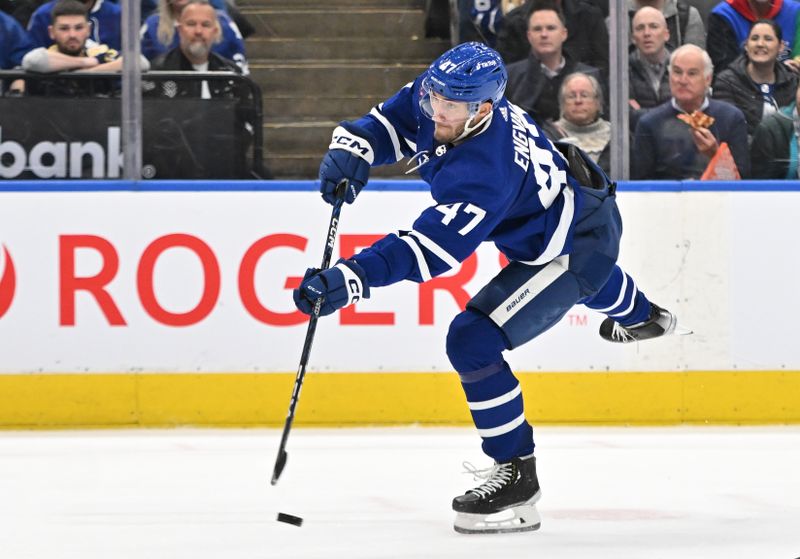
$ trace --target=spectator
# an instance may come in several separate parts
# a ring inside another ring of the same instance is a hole
[[[34,47],[25,31],[19,23],[12,17],[3,12],[0,12],[0,69],[10,69],[20,65],[24,55]]]
[[[52,9],[52,23],[48,28],[49,37],[54,43],[50,48],[38,47],[29,52],[22,58],[22,66],[27,72],[50,73],[74,70],[80,70],[92,72],[119,72],[122,67],[122,59],[117,51],[106,46],[94,43],[89,37],[91,27],[88,17],[86,5],[78,0],[59,0]],[[117,86],[108,84],[97,90],[89,80],[60,80],[41,82],[35,80],[27,87],[28,93],[64,96],[88,95],[94,92],[108,93]],[[142,56],[142,69],[146,71],[150,63]]]
[[[502,26],[498,31],[497,50],[507,64],[522,60],[528,56],[530,49],[526,36],[531,12],[541,6],[548,6],[552,9],[560,9],[568,32],[568,36],[563,48],[575,62],[581,62],[600,70],[602,77],[607,80],[609,60],[609,37],[602,13],[598,7],[585,0],[527,0],[525,4],[507,13]]]
[[[671,98],[667,66],[669,58],[669,51],[666,46],[670,34],[665,16],[656,8],[646,6],[637,11],[633,19],[632,34],[635,49],[629,57],[629,103],[631,108],[630,121],[631,130],[635,130],[638,119],[650,109],[663,103]]]
[[[20,65],[24,55],[32,49],[32,45],[24,29],[14,18],[0,11],[0,70],[12,69]],[[13,95],[20,95],[24,90],[25,85],[23,80],[12,80],[0,80],[0,95],[3,95],[6,89]]]
[[[665,19],[666,26],[669,32],[669,39],[666,47],[671,51],[684,44],[694,44],[705,49],[706,36],[704,23],[698,9],[683,0],[627,0],[629,18],[633,28],[633,18],[638,11],[645,7],[651,7],[661,12]],[[631,27],[631,51],[636,47],[633,41],[633,31]]]
[[[559,117],[558,94],[564,78],[574,72],[582,72],[599,78],[600,74],[597,69],[573,60],[569,53],[563,51],[562,46],[568,35],[564,20],[564,14],[553,5],[537,4],[530,14],[527,35],[530,53],[527,59],[516,62],[507,67],[509,78],[506,95],[510,101],[518,105],[526,111],[538,122],[549,120],[555,120]]]
[[[80,0],[86,7],[89,12],[88,19],[90,27],[88,38],[99,44],[104,44],[117,52],[121,50],[121,9],[117,4],[104,0]],[[35,47],[48,47],[54,43],[48,30],[51,25],[51,13],[57,1],[53,0],[42,5],[34,11],[28,24],[28,33]]]
[[[481,41],[494,48],[496,45],[497,33],[502,27],[504,23],[505,14],[518,7],[522,4],[521,0],[469,0],[466,4],[467,9],[465,14],[474,25],[476,37],[476,39]]]
[[[708,52],[717,72],[721,72],[740,56],[750,28],[755,21],[761,19],[773,19],[782,30],[783,44],[778,60],[782,61],[788,59],[793,47],[797,24],[797,19],[800,14],[800,3],[790,0],[723,0],[713,8],[708,18],[707,33]]]
[[[796,180],[800,179],[800,166],[798,162],[798,130],[800,130],[800,115],[798,115],[798,105],[800,105],[800,86],[792,102],[778,111],[765,116],[755,130],[751,147],[752,177],[759,179],[781,179]]]
[[[207,0],[188,0],[178,17],[177,28],[178,46],[158,57],[153,63],[153,70],[214,72],[218,71],[242,73],[239,66],[214,52],[212,47],[219,38],[221,31],[217,13]],[[201,80],[180,82],[166,81],[156,84],[148,82],[143,85],[150,95],[165,97],[197,97],[206,99],[223,97],[232,98],[239,95],[232,80]]]
[[[684,45],[675,50],[670,57],[669,70],[672,99],[650,111],[640,119],[635,131],[631,174],[633,179],[695,179],[700,177],[722,142],[727,142],[741,177],[749,176],[750,164],[747,140],[747,125],[743,114],[739,109],[725,102],[707,98],[712,78],[713,66],[707,52],[694,45]],[[715,120],[708,128],[690,127],[677,117],[681,114],[690,114],[701,111]]]
[[[757,126],[765,116],[790,103],[794,97],[798,79],[797,75],[777,60],[782,43],[781,29],[774,21],[763,19],[756,21],[750,29],[744,48],[745,53],[731,63],[728,68],[719,73],[714,82],[713,97],[730,103],[741,109],[745,116],[748,126],[748,133],[751,137]]]
[[[183,7],[188,4],[188,0],[158,0],[159,12],[148,17],[141,29],[141,51],[143,55],[152,60],[178,46],[179,40],[176,30],[177,22]],[[217,9],[216,13],[221,31],[212,48],[213,52],[224,58],[234,61],[245,75],[249,73],[245,52],[244,42],[237,26],[226,14]]]
[[[595,77],[576,71],[565,78],[559,92],[559,104],[561,117],[557,121],[544,123],[543,127],[546,133],[551,139],[573,144],[582,149],[607,172],[609,172],[611,128],[610,122],[601,118],[603,103],[603,94],[601,86]]]

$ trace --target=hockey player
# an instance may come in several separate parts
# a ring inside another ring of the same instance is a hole
[[[537,477],[532,428],[525,419],[520,385],[501,353],[528,342],[555,324],[578,302],[608,315],[599,332],[608,341],[643,340],[674,332],[675,316],[651,303],[616,264],[622,226],[611,183],[602,171],[576,148],[564,146],[566,156],[549,141],[526,113],[503,97],[508,75],[499,54],[481,43],[464,43],[443,54],[419,77],[361,119],[338,126],[320,168],[321,193],[326,202],[334,203],[337,184],[343,179],[350,180],[345,200],[351,204],[368,179],[370,166],[391,163],[412,155],[422,178],[429,184],[435,204],[423,211],[409,230],[390,234],[349,259],[341,259],[329,270],[308,269],[293,298],[300,311],[311,315],[316,300],[322,296],[321,316],[370,296],[372,289],[405,280],[422,282],[457,266],[484,241],[492,241],[511,262],[452,320],[446,342],[448,358],[459,375],[485,453],[496,461],[485,482],[453,500],[456,531],[467,533],[536,530],[541,523],[535,505],[541,495]],[[514,518],[495,522],[491,514],[511,509]]]

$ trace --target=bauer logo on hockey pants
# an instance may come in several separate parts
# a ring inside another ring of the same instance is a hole
[[[516,306],[524,300],[530,293],[530,289],[526,288],[525,290],[518,294],[516,298],[511,301],[506,307],[506,311],[509,312]]]

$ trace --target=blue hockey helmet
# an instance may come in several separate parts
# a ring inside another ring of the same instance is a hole
[[[433,117],[430,105],[430,92],[450,100],[468,103],[469,115],[474,115],[482,102],[491,102],[494,107],[504,94],[508,79],[508,75],[501,57],[496,51],[481,43],[470,42],[458,45],[447,51],[432,63],[423,79],[420,94],[420,106],[427,117]]]

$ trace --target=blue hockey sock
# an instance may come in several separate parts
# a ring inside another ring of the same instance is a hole
[[[497,372],[473,382],[470,373],[460,374],[465,393],[473,420],[483,441],[482,447],[484,452],[498,462],[506,462],[515,457],[529,455],[534,451],[533,432],[524,415],[521,387],[507,363],[496,364]]]
[[[523,412],[523,402],[519,383],[501,354],[509,345],[502,331],[485,315],[472,309],[468,309],[455,317],[451,324],[447,339],[447,354],[454,368],[458,371],[474,422],[483,440],[483,451],[498,462],[508,461],[512,458],[531,454],[534,447],[532,429],[525,419]]]
[[[646,321],[650,314],[650,303],[644,293],[639,291],[633,279],[616,265],[605,285],[593,296],[581,301],[586,306],[598,312],[605,314],[623,326],[629,326]]]

